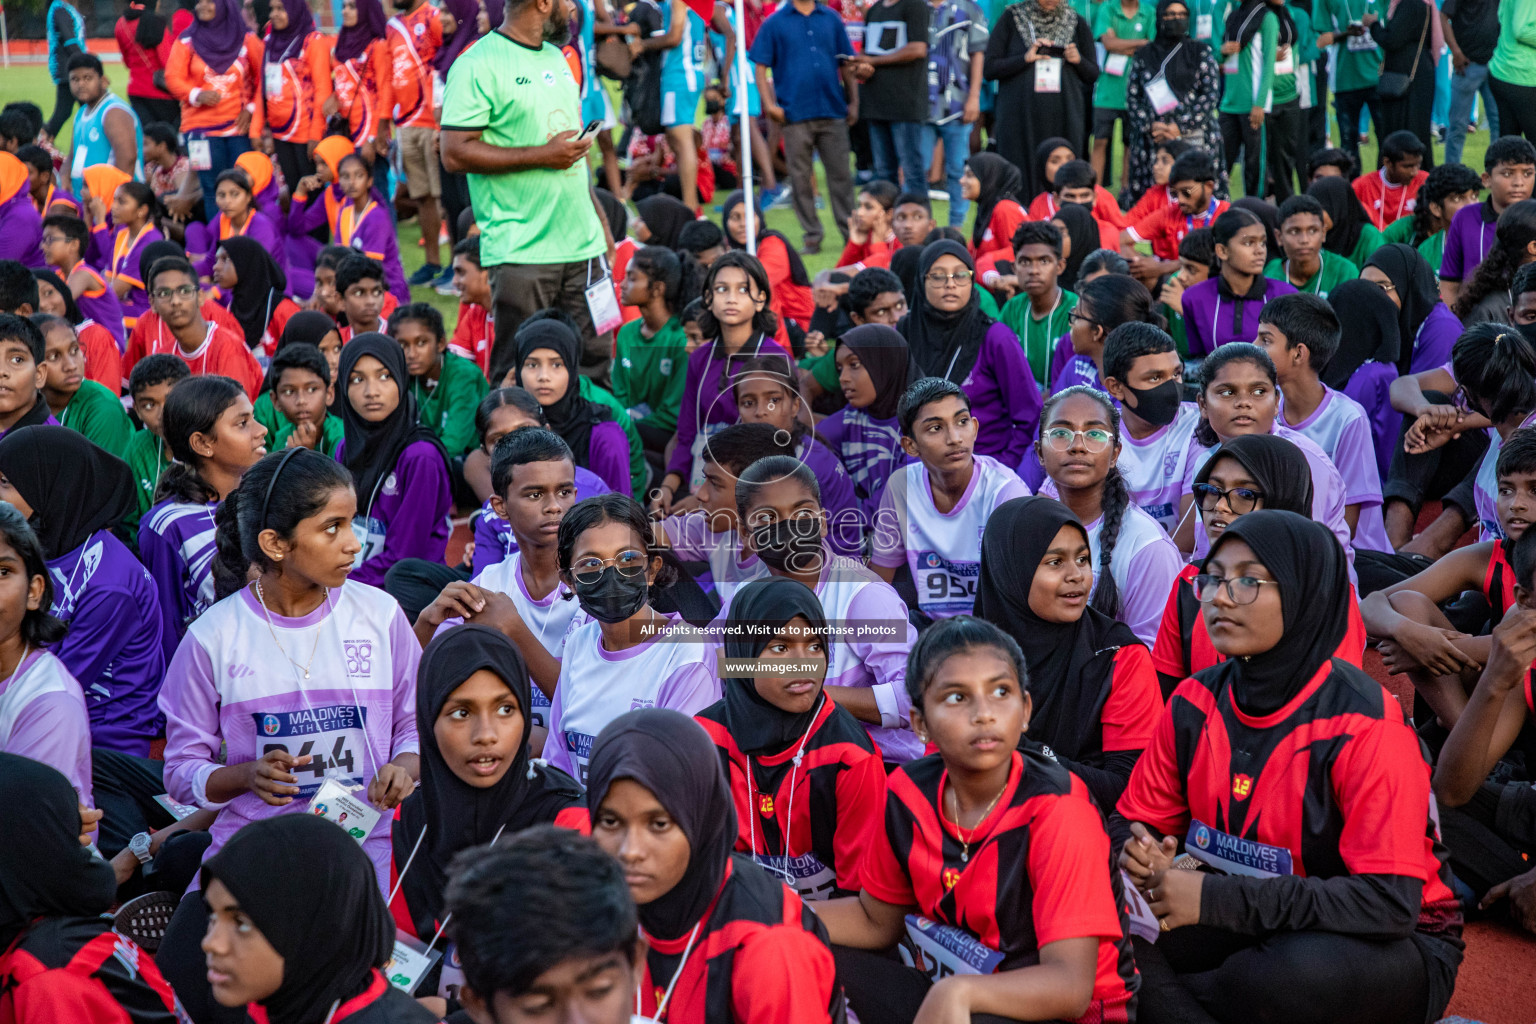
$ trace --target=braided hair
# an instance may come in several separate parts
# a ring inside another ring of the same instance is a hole
[[[1118,618],[1122,602],[1111,568],[1115,549],[1131,499],[1128,487],[1116,464],[1112,462],[1102,483],[1101,502],[1102,525],[1099,532],[1099,551],[1095,584],[1090,603],[1093,608],[1112,618]],[[1113,446],[1120,446],[1120,413],[1108,395],[1082,384],[1055,392],[1045,403],[1040,418],[1039,437],[1042,443],[1046,427],[1056,407],[1069,398],[1081,396],[1092,400],[1102,408],[1111,428]]]
[[[1467,285],[1460,293],[1452,310],[1459,318],[1465,318],[1487,295],[1509,289],[1516,271],[1527,261],[1529,244],[1536,240],[1536,200],[1522,200],[1511,205],[1500,215],[1495,235],[1495,242]]]

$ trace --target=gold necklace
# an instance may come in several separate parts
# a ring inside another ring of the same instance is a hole
[[[1009,782],[1005,779],[1005,783],[992,800],[977,822],[976,826],[971,829],[969,835],[965,835],[962,827],[959,822],[960,814],[958,795],[951,781],[948,794],[953,798],[955,808],[953,823],[957,834],[962,844],[962,863],[968,862],[968,856],[970,843],[975,837],[977,831],[993,810],[1006,790]]]
[[[259,579],[253,582],[258,602],[262,608],[273,641],[285,658],[297,669],[301,671],[305,680],[310,679],[310,669],[317,652],[321,630],[317,625],[314,644],[307,662],[302,666],[290,656],[275,632],[270,611],[266,604]],[[329,588],[323,588],[323,603],[328,603]]]

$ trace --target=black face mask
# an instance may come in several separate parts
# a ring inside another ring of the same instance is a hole
[[[610,624],[621,622],[635,615],[646,602],[648,590],[647,576],[644,572],[628,577],[622,576],[614,565],[604,568],[599,579],[591,583],[574,581],[574,589],[582,609],[599,621]]]
[[[1127,386],[1127,390],[1135,397],[1135,405],[1133,410],[1138,417],[1158,427],[1164,426],[1172,422],[1177,417],[1182,401],[1183,384],[1179,380],[1171,379],[1151,388],[1139,389]]]
[[[1163,34],[1171,39],[1181,39],[1188,35],[1189,19],[1185,17],[1171,17],[1162,19],[1159,23]]]
[[[713,116],[719,113],[723,108],[723,104],[718,101],[706,101],[705,106],[707,116]]]
[[[752,535],[753,544],[760,558],[769,566],[782,572],[807,573],[820,570],[822,563],[821,520],[813,516],[778,521],[755,530]]]

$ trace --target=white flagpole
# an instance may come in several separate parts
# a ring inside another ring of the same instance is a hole
[[[744,0],[734,0],[736,58],[737,76],[736,102],[739,115],[740,148],[742,157],[739,177],[746,200],[744,207],[746,219],[746,246],[749,253],[755,255],[757,247],[757,235],[756,214],[753,188],[750,114],[748,99],[748,77],[751,73],[746,49]]]

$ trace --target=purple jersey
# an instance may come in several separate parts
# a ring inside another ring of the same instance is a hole
[[[360,501],[359,517],[353,525],[363,543],[363,560],[350,577],[354,581],[382,587],[387,570],[403,558],[421,558],[433,562],[443,562],[451,529],[452,492],[448,469],[440,449],[429,441],[415,441],[406,447],[397,461],[395,469],[382,480],[375,496]],[[343,461],[344,440],[338,448],[337,461]]]
[[[138,532],[138,545],[141,558],[151,575],[158,593],[163,625],[161,633],[167,664],[172,659],[189,623],[213,604],[215,593],[212,566],[216,553],[216,531],[214,517],[219,503],[193,504],[170,498],[152,507],[141,520]]]
[[[1360,506],[1352,544],[1355,549],[1391,553],[1395,550],[1386,537],[1382,508],[1382,494],[1369,418],[1362,407],[1348,396],[1325,386],[1323,400],[1306,420],[1292,425],[1285,417],[1283,392],[1280,401],[1279,422],[1311,439],[1328,455],[1343,481],[1345,487],[1344,504]]]
[[[898,419],[877,420],[861,409],[845,406],[817,424],[817,431],[840,455],[868,521],[872,520],[887,481],[897,468],[914,460],[900,447],[900,428]]]
[[[155,700],[163,678],[166,661],[162,632],[165,627],[156,588],[147,570],[110,530],[100,530],[75,550],[47,562],[54,589],[51,614],[69,624],[68,633],[52,651],[79,683],[85,695],[91,723],[92,742],[100,748],[148,758],[152,739],[159,735],[162,724]]]
[[[589,434],[588,449],[588,466],[605,484],[608,490],[618,493],[629,493],[631,485],[630,466],[630,449],[628,437],[617,422],[605,421],[592,426]]]
[[[1074,386],[1085,386],[1107,394],[1101,382],[1097,366],[1091,357],[1074,354],[1062,366],[1060,372],[1053,377],[1050,392],[1054,394]]]
[[[1440,281],[1468,282],[1477,268],[1492,249],[1495,242],[1498,216],[1490,199],[1464,207],[1457,212],[1446,232],[1439,274]]]
[[[27,757],[53,767],[67,777],[85,805],[94,806],[91,787],[91,732],[81,687],[59,659],[44,650],[28,654],[9,677],[0,681],[0,751]]]
[[[713,592],[722,603],[728,600],[741,585],[769,574],[767,567],[755,553],[745,553],[739,532],[735,529],[713,530],[710,514],[701,509],[669,516],[661,521],[659,526],[676,557],[683,562],[705,562],[710,567],[706,573],[694,572],[694,580],[708,592]]]
[[[217,221],[208,225],[193,223],[188,225],[186,231],[186,249],[200,277],[211,276],[219,242],[225,237],[229,237],[226,218],[221,214]],[[280,246],[279,232],[275,223],[259,210],[253,210],[243,229],[236,233],[256,241],[276,258],[281,259],[284,251]]]
[[[666,467],[667,473],[676,473],[695,486],[700,479],[703,444],[709,434],[737,422],[739,416],[731,386],[731,370],[755,356],[777,356],[789,361],[789,356],[773,338],[761,338],[755,349],[749,341],[735,356],[727,356],[721,343],[717,340],[701,346],[689,355],[682,401],[678,411],[677,441]]]
[[[811,470],[818,482],[821,504],[827,516],[828,537],[834,552],[855,557],[862,554],[865,531],[851,479],[841,461],[832,451],[814,437],[806,436],[798,443],[795,457]]]
[[[1016,335],[1005,323],[997,322],[988,329],[973,367],[961,384],[970,402],[972,415],[979,422],[974,451],[977,456],[990,456],[1009,467],[1018,465],[1031,447],[1040,419],[1042,397]]]
[[[41,251],[42,219],[27,189],[24,185],[16,194],[0,203],[0,260],[16,260],[33,269],[45,266]]]
[[[116,293],[96,269],[82,262],[63,275],[66,280],[75,272],[85,271],[92,279],[87,288],[75,298],[82,318],[98,323],[110,333],[121,351],[125,348],[126,342],[123,307]]]
[[[159,701],[167,723],[164,776],[168,793],[178,802],[221,811],[211,829],[210,857],[243,825],[280,814],[303,813],[326,777],[365,787],[382,766],[401,754],[418,752],[414,689],[421,648],[397,602],[381,590],[348,581],[311,613],[300,618],[284,618],[261,607],[248,586],[215,605],[192,625],[169,667]],[[208,799],[208,779],[218,769],[257,760],[275,748],[313,759],[293,769],[301,791],[288,806],[272,806],[247,790],[222,803]],[[387,891],[390,863],[391,814],[384,814],[362,845],[374,861],[381,889]]]
[[[1269,300],[1294,293],[1298,290],[1287,282],[1258,276],[1249,291],[1243,296],[1234,296],[1219,274],[1186,290],[1183,296],[1183,311],[1189,355],[1195,359],[1209,355],[1222,345],[1234,342],[1253,342],[1257,336],[1258,320],[1261,310]]]
[[[141,257],[146,247],[155,242],[164,240],[164,236],[151,223],[135,234],[126,228],[110,228],[106,225],[97,226],[93,233],[93,242],[101,251],[103,258],[98,265],[106,267],[109,273],[131,284],[129,294],[121,299],[123,322],[126,329],[130,331],[140,317],[150,310],[150,300],[140,276]]]
[[[371,194],[360,215],[349,199],[343,199],[337,209],[337,221],[332,240],[333,244],[348,246],[379,263],[384,268],[386,289],[402,304],[410,303],[411,297],[402,265],[395,225],[387,209]]]
[[[475,575],[502,561],[518,550],[518,543],[507,520],[496,514],[489,499],[471,516],[475,549],[470,567]],[[595,474],[586,468],[578,466],[573,470],[577,501],[611,492],[608,486]]]

